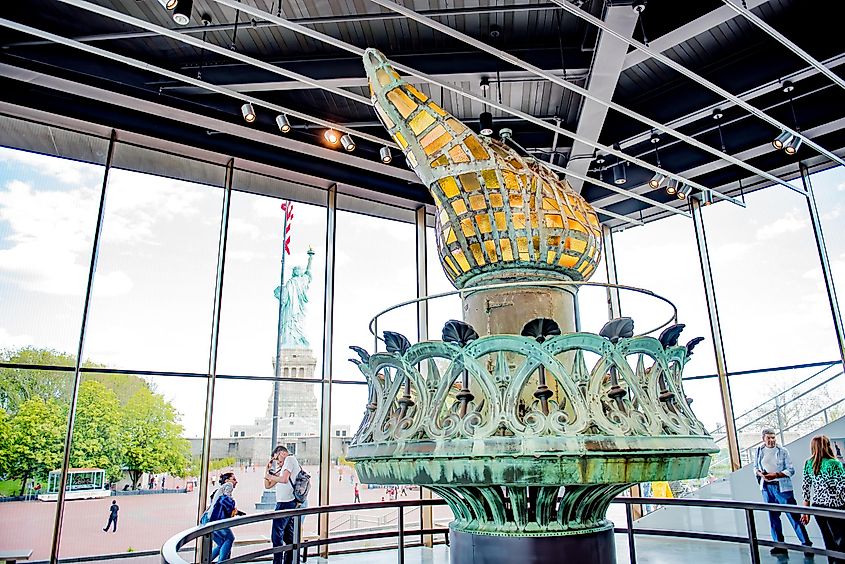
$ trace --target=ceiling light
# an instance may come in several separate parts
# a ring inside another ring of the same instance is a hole
[[[665,175],[659,174],[661,173],[656,173],[649,182],[649,186],[653,189],[658,189],[661,185],[666,179]]]
[[[623,162],[619,162],[612,167],[613,179],[614,184],[621,185],[626,184],[627,180],[625,173]]]
[[[283,133],[287,133],[291,131],[291,125],[287,116],[283,114],[279,114],[276,118],[276,123],[279,129]]]
[[[344,134],[340,139],[341,144],[346,151],[350,152],[355,150],[356,146],[355,142],[349,134]]]
[[[482,77],[480,81],[480,87],[482,96],[486,98],[488,96],[490,87],[490,82],[488,77]]]
[[[174,22],[180,25],[187,25],[190,21],[193,0],[178,0],[173,7],[173,15],[172,15]],[[170,0],[168,4],[174,3],[174,1]]]
[[[241,109],[243,117],[246,122],[251,123],[255,121],[256,115],[253,107],[251,103],[247,102],[242,105]]]
[[[158,0],[158,1],[162,6],[163,7],[168,10],[173,10],[176,6],[178,4],[178,0]]]
[[[800,146],[802,142],[802,138],[797,136],[793,136],[784,146],[784,151],[789,155],[795,155]]]
[[[381,161],[386,164],[389,164],[392,160],[392,156],[390,148],[384,145],[379,152]]]
[[[486,111],[481,113],[479,117],[480,127],[480,134],[486,136],[491,136],[493,133],[493,115],[489,112]]]
[[[712,191],[708,190],[704,190],[697,195],[702,204],[706,206],[713,204],[713,196]]]
[[[661,140],[660,136],[656,133],[652,133],[649,140],[651,144],[658,144]]]
[[[792,139],[793,135],[786,131],[781,131],[781,133],[772,141],[772,145],[778,150],[783,149],[786,144]]]
[[[330,144],[335,145],[339,142],[340,138],[339,134],[334,130],[330,128],[330,129],[325,130],[324,135],[325,140]]]
[[[678,184],[679,184],[677,180],[672,178],[668,180],[666,186],[666,190],[667,194],[672,195],[676,195],[678,188]]]
[[[682,200],[686,199],[690,195],[693,190],[693,187],[689,185],[683,183],[679,183],[677,190],[677,197]]]

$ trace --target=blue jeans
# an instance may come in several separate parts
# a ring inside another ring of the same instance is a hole
[[[273,518],[271,536],[272,546],[275,547],[293,543],[293,533],[294,525],[292,517]],[[274,553],[273,558],[273,564],[291,564],[293,557],[293,551],[288,551],[283,553]],[[274,510],[292,509],[296,508],[296,500],[284,502],[277,502]]]
[[[763,481],[762,495],[764,502],[774,504],[797,505],[792,491],[781,492],[779,486],[778,482],[769,482]],[[806,529],[799,519],[800,515],[792,513],[786,513],[787,517],[791,523],[801,544],[808,546],[812,544],[809,539]],[[770,511],[769,516],[772,540],[779,542],[784,541],[781,519],[780,518],[781,512],[775,511]]]
[[[218,530],[212,533],[212,538],[215,546],[212,551],[211,558],[212,561],[219,555],[218,563],[228,559],[231,557],[231,550],[235,537],[233,532],[228,528],[224,529]]]

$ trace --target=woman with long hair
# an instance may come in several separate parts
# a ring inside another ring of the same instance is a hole
[[[802,487],[805,506],[811,506],[845,510],[845,470],[834,454],[828,437],[824,435],[814,436],[811,442],[811,456],[805,463],[803,473],[803,483]],[[816,516],[816,520],[823,537],[826,549],[845,552],[845,517],[840,519]],[[845,559],[829,557],[827,561],[831,564],[845,564]],[[809,515],[802,515],[801,520],[805,525],[809,522]]]

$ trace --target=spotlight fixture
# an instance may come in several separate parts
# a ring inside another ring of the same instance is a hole
[[[287,133],[291,131],[291,125],[287,116],[283,114],[279,114],[276,118],[276,123],[279,129],[283,133]]]
[[[380,158],[383,163],[388,164],[392,161],[392,156],[390,148],[384,145],[379,152]]]
[[[159,4],[161,4],[165,9],[169,10],[173,10],[176,6],[178,4],[178,0],[158,0]]]
[[[480,134],[486,136],[491,136],[493,133],[493,117],[491,113],[487,111],[481,113],[479,117],[480,126]]]
[[[641,13],[645,10],[646,6],[646,0],[634,0],[632,4],[632,6],[633,10],[637,13]]]
[[[713,202],[713,195],[711,190],[705,190],[700,192],[696,193],[695,197],[700,201],[702,205],[707,206],[711,205]]]
[[[339,134],[334,130],[330,128],[325,131],[323,135],[325,140],[330,144],[335,145],[339,142],[340,138]]]
[[[693,190],[693,187],[683,183],[679,183],[677,190],[677,194],[676,194],[679,199],[684,200],[690,195]]]
[[[783,92],[787,94],[791,93],[794,89],[794,85],[791,81],[787,80],[782,83],[781,89],[782,91]]]
[[[649,139],[650,143],[657,145],[656,144],[660,143],[661,139],[659,135],[656,133],[652,133]]]
[[[802,138],[796,136],[792,136],[792,137],[784,146],[784,152],[789,155],[795,155],[802,142]]]
[[[503,143],[511,139],[513,135],[513,130],[510,128],[503,128],[499,130],[499,136]]]
[[[251,123],[255,121],[256,115],[253,107],[251,103],[247,102],[242,105],[241,109],[243,117],[246,122]]]
[[[176,0],[175,3],[172,16],[175,23],[182,26],[187,25],[190,21],[193,0]],[[174,3],[174,0],[169,0],[168,4]]]
[[[649,182],[649,186],[653,189],[658,189],[663,183],[666,179],[665,175],[658,173],[656,173]]]
[[[622,162],[617,162],[612,168],[613,180],[614,184],[618,185],[622,185],[626,183],[627,179],[625,174],[624,165]]]
[[[485,98],[488,96],[490,87],[490,82],[488,77],[482,77],[480,81],[480,87],[482,96]]]
[[[350,152],[355,150],[356,146],[355,142],[349,134],[344,134],[340,139],[341,144],[346,151]]]
[[[675,195],[677,193],[679,184],[676,179],[670,178],[667,182],[665,187],[667,194],[671,195]]]
[[[793,136],[792,134],[786,131],[781,131],[781,133],[772,141],[772,145],[779,150],[784,148],[786,144],[792,140]]]

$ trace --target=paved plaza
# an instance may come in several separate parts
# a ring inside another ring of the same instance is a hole
[[[196,524],[198,497],[197,491],[190,493],[166,493],[142,495],[116,496],[101,499],[68,501],[65,505],[60,551],[61,558],[158,550],[169,537]],[[28,501],[0,503],[0,550],[33,549],[33,560],[48,559],[57,503],[53,502]],[[358,513],[332,514],[330,520],[330,530],[333,535],[351,529],[395,527],[397,510],[371,510]],[[263,468],[235,469],[239,482],[234,494],[239,507],[248,514],[256,513],[255,504],[261,497]],[[331,501],[336,504],[352,503],[354,499],[352,470],[344,465],[332,468]],[[270,525],[260,523],[236,528],[235,532],[239,541],[269,539]],[[361,502],[374,502],[389,499],[385,487],[369,489],[363,484],[360,489]],[[103,532],[112,499],[116,500],[120,507],[117,533]],[[309,503],[314,507],[318,501],[318,468],[305,467],[313,477]],[[316,534],[317,517],[309,517],[304,524],[304,534]],[[435,512],[439,520],[448,520],[451,514],[446,507],[437,507]],[[418,520],[419,509],[408,512],[408,523]],[[406,499],[418,496],[418,491],[408,491]],[[389,544],[390,539],[375,542]]]

